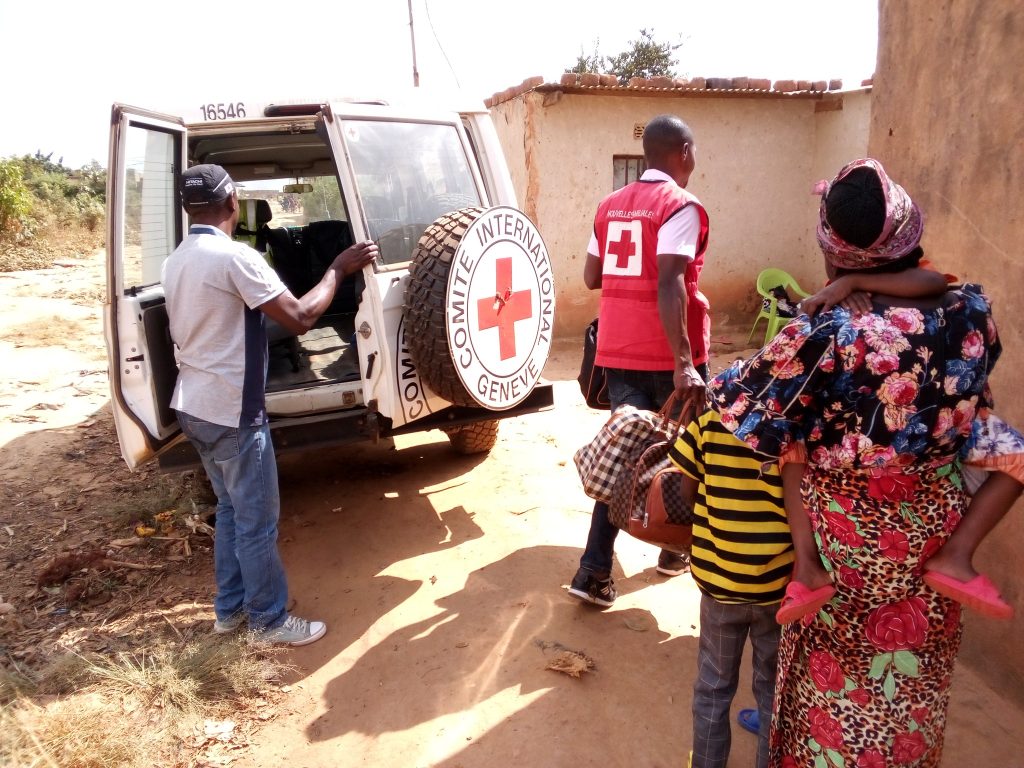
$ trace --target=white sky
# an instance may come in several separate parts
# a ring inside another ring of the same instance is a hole
[[[172,0],[61,2],[54,0],[0,0],[1,64],[4,74],[0,100],[0,157],[42,150],[74,168],[95,159],[106,166],[110,108],[115,101],[174,114],[210,102],[363,96],[412,86],[412,67],[408,0],[284,0],[273,4],[262,0]],[[822,79],[841,77],[848,88],[874,73],[877,31],[877,0],[655,0],[634,3],[621,0],[412,0],[420,90],[460,88],[474,98],[485,98],[536,74],[552,82],[583,53],[618,54],[647,27],[659,41],[684,43],[676,52],[678,75]]]

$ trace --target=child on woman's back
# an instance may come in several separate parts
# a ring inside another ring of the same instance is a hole
[[[967,511],[947,541],[922,564],[924,581],[934,590],[990,617],[1009,618],[1014,611],[1000,596],[998,590],[987,577],[973,569],[972,558],[980,543],[1005,514],[1024,488],[1024,437],[984,407],[976,415],[971,439],[965,445],[961,459],[967,468],[993,472],[987,482],[978,483]],[[819,555],[811,524],[802,503],[799,490],[803,468],[802,457],[797,453],[782,471],[787,510],[796,552],[794,573],[777,616],[779,623],[788,623],[815,612],[832,598],[835,589]],[[898,295],[909,298],[941,295],[948,287],[945,277],[927,269],[916,269],[897,282],[884,274],[848,274],[837,278],[817,294],[804,300],[801,305],[806,314],[814,316],[819,309],[827,311],[840,304],[855,314],[871,311],[870,292]]]

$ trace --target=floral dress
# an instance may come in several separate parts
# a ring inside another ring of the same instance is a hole
[[[772,458],[798,456],[807,462],[801,490],[823,561],[836,587],[836,596],[815,615],[784,627],[780,651],[769,764],[775,768],[854,768],[937,767],[940,763],[951,674],[961,638],[960,605],[925,586],[920,568],[954,530],[967,503],[961,465],[971,451],[983,459],[987,452],[1009,450],[995,421],[975,420],[989,414],[988,376],[1001,350],[988,302],[978,286],[966,285],[939,309],[888,307],[857,317],[838,307],[811,320],[800,316],[750,361],[735,364],[712,382],[713,401],[726,426],[758,452]]]

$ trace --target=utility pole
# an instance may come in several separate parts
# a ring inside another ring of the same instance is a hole
[[[419,76],[416,57],[415,37],[413,25],[412,0],[408,0],[409,18],[412,54],[413,72],[413,81],[414,87],[419,87]]]

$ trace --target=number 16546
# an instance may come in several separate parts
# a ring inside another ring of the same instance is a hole
[[[203,120],[220,120],[246,117],[246,112],[244,102],[238,102],[236,103],[221,103],[200,105],[200,109],[203,114]]]

